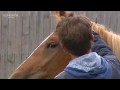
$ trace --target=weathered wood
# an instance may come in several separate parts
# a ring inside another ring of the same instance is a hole
[[[8,51],[8,56],[6,64],[6,74],[7,78],[11,73],[13,69],[14,71],[15,57],[15,16],[9,16],[8,18],[9,20],[8,24],[9,23],[8,37],[8,50],[7,53]],[[8,13],[9,15],[13,14],[13,15],[16,13],[13,11],[9,11]]]
[[[23,61],[28,57],[29,53],[29,32],[30,34],[29,30],[30,26],[29,28],[30,21],[29,23],[30,13],[29,11],[23,11],[22,14],[22,28],[23,26],[22,33],[22,54],[21,52],[22,56],[22,59]]]
[[[111,22],[109,27],[113,30],[115,31],[113,32],[118,32],[116,31],[117,29],[117,22],[116,24],[117,20],[117,12],[113,11],[110,11],[111,18],[110,21]]]
[[[44,15],[43,19],[44,17],[43,22],[43,31],[44,35],[43,33],[44,37],[45,39],[50,33],[50,27],[51,29],[50,25],[51,27],[50,22],[50,12],[49,11],[45,11],[44,14]]]
[[[1,53],[2,45],[1,47],[2,39],[2,21],[1,23],[2,19],[2,12],[0,12],[0,79],[2,76],[2,62],[3,60],[1,58],[1,54],[2,52]]]
[[[97,12],[95,11],[86,11],[88,12],[84,12],[87,17],[91,19],[90,20],[94,21],[95,23],[97,19]]]
[[[37,12],[36,21],[36,40],[37,38],[36,42],[37,40],[37,45],[38,45],[42,42],[43,38],[43,15],[44,11],[39,11]]]
[[[8,66],[7,68],[8,58],[8,35],[9,25],[9,21],[7,16],[5,16],[9,13],[7,11],[3,11],[2,19],[1,23],[2,21],[2,27],[1,40],[2,38],[1,47],[2,45],[1,52],[1,58],[2,62],[1,60],[2,65],[1,63],[2,71],[1,70],[2,74],[1,72],[1,78],[6,78],[7,76],[7,70]]]
[[[15,53],[14,51],[15,55],[15,63],[14,68],[17,68],[18,66],[22,61],[22,54],[21,56],[22,50],[21,52],[22,48],[22,12],[20,11],[15,12],[19,15],[18,16],[14,18],[16,19],[15,24],[16,24],[15,27],[16,31],[15,40]]]
[[[29,27],[30,25],[29,32],[29,36],[30,34],[29,39],[29,54],[31,54],[33,50],[37,47],[36,42],[36,13],[37,15],[36,11],[32,11],[34,12],[30,12],[30,19],[29,17],[30,21],[29,19],[30,24]]]
[[[117,23],[116,21],[117,27],[117,32],[120,36],[120,11],[117,11]]]
[[[50,25],[51,29],[50,27],[50,33],[52,33],[55,29],[55,27],[57,23],[57,21],[54,16],[55,14],[55,12],[54,11],[50,11],[50,20],[51,18],[50,23],[51,27]]]

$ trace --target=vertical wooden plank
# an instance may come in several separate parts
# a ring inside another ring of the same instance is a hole
[[[37,12],[35,11],[31,11],[30,14],[30,35],[29,46],[30,44],[29,49],[29,54],[31,54],[33,50],[37,47],[36,38],[36,16]]]
[[[104,13],[104,18],[102,18],[103,24],[104,26],[110,28],[111,24],[110,26],[111,22],[111,12],[109,11],[104,11],[103,15]],[[109,29],[108,28],[108,30],[109,30]]]
[[[88,18],[90,18],[90,20],[96,22],[97,16],[97,12],[95,11],[88,11],[85,13]]]
[[[110,16],[111,14],[110,23],[111,21],[110,26],[110,27],[113,32],[117,33],[116,29],[117,27],[117,22],[116,24],[117,18],[116,19],[117,15],[116,11],[109,11],[111,12]]]
[[[8,32],[9,28],[8,25],[9,27],[8,19],[9,18],[5,15],[9,13],[7,11],[3,11],[2,20],[2,36],[1,34],[2,38],[1,36],[2,40],[1,47],[2,45],[1,52],[1,58],[2,62],[1,60],[2,65],[1,63],[2,70],[1,77],[3,79],[7,78],[6,72],[7,70],[7,64],[6,66],[7,62],[8,51],[7,53],[8,45],[7,47],[8,43]]]
[[[111,28],[111,12],[109,11],[107,11],[103,14],[105,14],[105,16],[103,20],[104,20],[104,25],[109,28]]]
[[[39,11],[37,12],[36,21],[36,34],[37,38],[36,36],[37,40],[37,45],[39,45],[43,40],[43,15],[44,11]]]
[[[87,17],[91,19],[90,15],[88,14],[92,11],[86,11],[85,14]],[[84,13],[83,12],[83,14],[84,14]]]
[[[23,11],[22,14],[22,27],[23,25],[22,34],[22,61],[23,61],[28,57],[29,51],[29,11]]]
[[[79,14],[86,15],[86,12],[88,11],[77,11],[78,16]]]
[[[104,11],[97,11],[97,19],[98,23],[103,24],[104,23],[103,19],[104,17],[104,13],[103,15]]]
[[[2,66],[2,62],[1,55],[2,51],[1,53],[2,45],[2,25],[1,27],[2,23],[1,20],[2,22],[2,11],[0,11],[0,80],[2,77],[2,72],[3,74],[2,70],[3,72]]]
[[[54,15],[55,15],[55,12],[54,11],[50,11],[50,20],[51,18],[50,22],[51,20],[50,24],[51,24],[50,32],[51,34],[54,30],[55,32],[55,27],[57,23],[57,21]]]
[[[50,25],[51,27],[50,22],[50,12],[48,11],[44,11],[44,15],[43,26],[43,34],[45,39],[50,33]]]
[[[110,11],[105,11],[104,14],[104,18],[103,19],[104,23],[103,24],[107,27],[109,28],[110,22]]]
[[[7,17],[9,18],[9,24],[8,37],[8,56],[6,64],[5,68],[6,66],[6,73],[7,79],[8,77],[12,72],[14,70],[14,66],[15,60],[14,62],[15,58],[15,16],[11,17],[12,16]],[[15,11],[8,11],[8,14],[11,15],[15,15]]]
[[[16,23],[15,30],[16,28],[15,42],[15,67],[14,65],[15,69],[20,65],[18,64],[20,64],[22,59],[21,54],[22,56],[22,50],[21,52],[22,48],[22,40],[21,42],[22,38],[22,11],[19,11],[15,12],[19,15],[16,17]]]
[[[120,11],[117,11],[117,32],[120,36]]]

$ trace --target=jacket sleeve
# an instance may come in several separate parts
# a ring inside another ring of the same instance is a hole
[[[104,58],[105,58],[105,60],[109,62],[110,64],[111,62],[112,70],[112,79],[120,79],[120,62],[119,61],[112,51],[110,47],[106,44],[104,40],[102,40],[102,39],[99,35],[98,33],[97,35],[97,33],[93,31],[94,39],[94,44],[92,48],[93,53],[94,52],[97,52],[98,54]]]
[[[92,48],[92,52],[96,52],[101,56],[103,57],[107,55],[114,55],[111,49],[106,43],[104,40],[103,41],[99,34],[93,31],[94,39],[94,44]]]
[[[110,47],[106,44],[104,40],[103,41],[99,34],[93,31],[94,39],[94,44],[92,48],[92,52],[96,52],[97,53],[104,58],[109,62],[111,63],[114,68],[116,68],[120,73],[120,63],[116,56],[114,54]]]

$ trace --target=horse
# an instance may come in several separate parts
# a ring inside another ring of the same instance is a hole
[[[8,79],[52,79],[59,73],[64,70],[64,69],[69,62],[70,60],[70,55],[66,52],[63,51],[61,46],[60,45],[59,39],[54,30],[48,37],[44,40],[43,41],[31,54],[23,63],[18,66],[16,70],[12,73]],[[109,35],[109,33],[107,34],[103,32],[102,33],[102,30],[103,29],[103,31],[108,32],[103,28],[100,28],[104,26],[97,24],[96,25],[93,21],[93,27],[92,27],[94,31],[98,32],[107,43],[108,45],[112,45],[112,49],[116,49],[116,50],[112,50],[118,52],[119,48],[117,48],[117,50],[114,45],[116,45],[113,43],[115,38],[108,40],[108,37],[105,35]],[[74,14],[70,12],[60,11],[56,11],[55,17],[56,17],[59,22],[62,18],[64,18],[70,16],[74,16]],[[114,34],[110,36],[112,37],[116,34]],[[98,29],[101,29],[101,30],[98,30]]]
[[[69,61],[70,59],[68,54],[63,51],[59,43],[59,40],[55,33],[54,32],[48,36],[32,53],[19,67],[15,70],[9,78],[10,79],[49,79],[53,78],[56,74],[60,73],[60,71],[62,71]]]

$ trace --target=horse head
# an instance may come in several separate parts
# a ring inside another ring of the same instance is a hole
[[[70,60],[69,54],[68,53],[63,51],[60,45],[59,39],[55,32],[53,32],[35,49],[27,59],[22,62],[22,64],[20,64],[16,70],[10,75],[9,79],[46,79],[53,78],[59,73],[63,70]],[[72,15],[72,14],[64,12],[65,11],[56,11],[56,18],[62,19],[60,18],[65,17]]]

